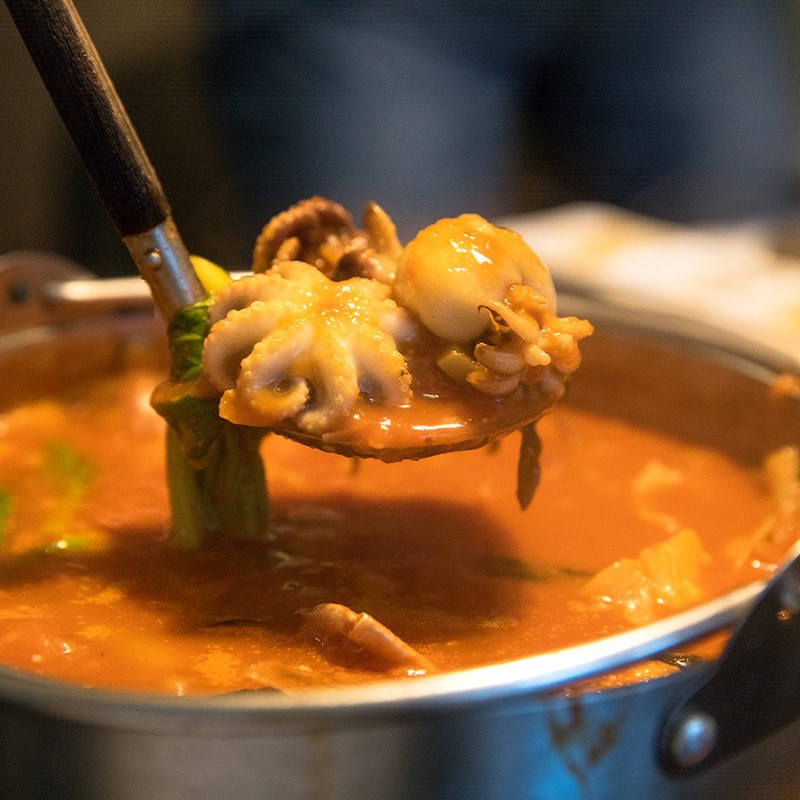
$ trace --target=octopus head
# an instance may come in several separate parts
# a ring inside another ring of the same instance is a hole
[[[441,338],[451,342],[462,343],[473,341],[490,327],[490,318],[481,310],[487,303],[503,302],[512,285],[524,285],[540,293],[554,311],[555,293],[549,271],[538,256],[517,233],[491,224],[477,214],[464,214],[456,218],[443,219],[423,229],[405,248],[398,260],[395,294],[402,305],[415,313],[427,328]]]
[[[399,258],[394,289],[400,304],[412,311],[429,330],[452,345],[438,361],[440,368],[456,380],[464,380],[480,392],[495,396],[509,395],[521,385],[532,385],[573,372],[581,362],[577,342],[591,333],[591,325],[586,321],[555,316],[555,293],[550,273],[539,257],[516,232],[492,225],[477,214],[465,214],[455,218],[443,219],[422,230],[406,247]]]

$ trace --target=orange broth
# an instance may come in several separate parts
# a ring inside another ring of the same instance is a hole
[[[654,460],[683,475],[681,482],[661,488],[651,499],[654,509],[697,531],[714,564],[702,572],[702,591],[709,597],[765,574],[752,566],[736,567],[726,551],[732,538],[749,536],[770,512],[758,465],[743,465],[710,447],[692,443],[577,405],[563,404],[537,425],[543,442],[542,481],[532,506],[524,513],[516,505],[517,434],[495,447],[396,464],[350,460],[311,450],[272,435],[263,443],[272,503],[272,540],[266,543],[217,539],[196,551],[182,551],[170,542],[163,450],[164,427],[147,402],[159,374],[140,368],[117,377],[100,378],[56,399],[30,403],[4,414],[0,428],[0,487],[8,504],[0,562],[0,656],[7,665],[88,686],[121,688],[180,695],[271,688],[289,691],[414,674],[414,670],[390,669],[356,647],[325,640],[307,629],[300,611],[324,602],[340,603],[372,615],[444,671],[514,659],[582,642],[631,627],[619,610],[592,601],[583,590],[592,574],[665,538],[664,526],[643,516],[631,493],[631,482]]]

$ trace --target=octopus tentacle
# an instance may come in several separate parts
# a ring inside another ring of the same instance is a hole
[[[403,405],[411,400],[411,377],[404,358],[397,350],[392,339],[379,331],[372,331],[359,337],[354,344],[355,357],[364,375],[370,380],[370,385],[365,387],[368,394],[373,394],[373,386],[377,386],[383,401],[393,405]]]
[[[213,324],[204,346],[204,367],[209,381],[223,393],[220,403],[220,415],[238,424],[273,427],[289,419],[301,430],[317,433],[330,429],[342,417],[351,412],[360,395],[375,390],[387,402],[405,402],[410,391],[405,361],[392,334],[408,336],[411,325],[408,315],[391,299],[391,287],[359,277],[333,282],[313,266],[303,261],[285,261],[276,263],[265,273],[240,279],[225,287],[211,306],[224,316]]]
[[[488,301],[480,307],[491,317],[490,323],[501,333],[505,330],[514,334],[521,339],[527,341],[536,341],[540,333],[540,326],[536,320],[523,313],[518,313],[500,301]]]
[[[281,317],[280,306],[274,303],[267,304],[261,301],[257,301],[247,307],[230,311],[225,318],[215,323],[206,338],[203,350],[203,363],[206,376],[216,388],[223,390],[232,389],[236,384],[241,368],[241,363],[259,342],[275,329]]]
[[[293,360],[304,351],[313,336],[310,324],[300,322],[275,331],[255,345],[251,353],[242,361],[241,370],[236,386],[238,396],[259,418],[265,426],[273,425],[300,412],[305,406],[309,398],[310,388],[304,376],[292,373],[290,366]],[[234,423],[239,420],[227,418]],[[234,399],[229,394],[229,402]]]
[[[341,286],[346,287],[346,291],[353,291],[366,298],[373,300],[380,301],[391,298],[391,287],[387,285],[359,276],[355,276],[342,282]]]
[[[300,260],[290,260],[275,263],[268,273],[263,274],[268,278],[273,276],[282,279],[282,285],[286,286],[288,291],[293,294],[292,302],[298,302],[298,290],[301,286],[305,289],[309,299],[312,299],[312,295],[320,291],[324,291],[324,287],[328,286],[330,282],[321,272],[308,263]]]
[[[351,237],[355,232],[350,214],[339,204],[322,197],[316,196],[296,204],[270,220],[257,238],[253,254],[252,269],[255,274],[265,272],[273,263],[282,245],[293,238],[298,242],[291,245],[290,258],[308,260],[327,274],[335,271],[336,264],[331,264],[317,251],[329,235]],[[281,255],[288,254],[285,249]]]
[[[339,204],[316,195],[299,203],[273,218],[264,228],[257,240],[253,255],[253,272],[262,273],[283,260],[302,260],[312,265],[327,277],[339,279],[358,276],[387,285],[394,281],[397,261],[402,251],[394,223],[382,208],[372,201],[367,206],[364,213],[363,231],[356,229],[349,213]]]
[[[520,372],[526,364],[523,356],[517,351],[501,347],[494,347],[484,342],[479,342],[476,346],[474,352],[476,360],[494,372],[503,375],[512,375]]]
[[[364,235],[356,238],[351,246],[342,256],[338,265],[338,270],[345,274],[359,276],[388,285],[394,283],[398,261],[403,249],[398,238],[395,225],[386,212],[376,202],[369,202],[364,213]]]
[[[466,376],[468,383],[483,393],[496,397],[501,397],[510,394],[517,389],[521,381],[521,373],[507,375],[496,373],[484,365],[480,365]]]
[[[269,274],[249,275],[228,283],[215,293],[209,312],[209,320],[212,325],[223,318],[231,311],[239,309],[244,309],[256,301],[265,301],[284,297],[292,290],[279,272]]]
[[[369,238],[372,248],[395,262],[400,256],[403,249],[397,235],[396,227],[387,213],[376,202],[372,201],[367,204],[364,214],[364,228]]]
[[[328,320],[323,335],[317,337],[315,344],[315,359],[326,367],[317,371],[315,385],[317,397],[313,406],[298,415],[298,424],[302,429],[313,433],[327,430],[334,426],[337,420],[348,413],[354,406],[359,394],[357,365],[351,349],[351,343],[342,325],[334,320]]]
[[[434,667],[428,659],[417,651],[388,628],[366,612],[356,612],[347,606],[334,603],[323,603],[309,609],[304,609],[300,612],[310,626],[325,635],[342,636],[391,665],[400,667],[410,666],[423,671],[433,671]]]

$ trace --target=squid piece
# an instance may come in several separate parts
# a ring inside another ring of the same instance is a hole
[[[332,603],[324,603],[300,612],[307,622],[324,635],[341,636],[391,666],[412,668],[417,671],[428,672],[433,671],[434,667],[429,660],[366,612],[359,613],[342,604]]]

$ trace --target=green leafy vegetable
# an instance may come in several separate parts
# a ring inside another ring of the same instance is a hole
[[[269,506],[264,466],[258,449],[265,434],[265,429],[234,425],[219,417],[218,396],[207,386],[202,374],[202,346],[209,329],[209,301],[202,301],[176,313],[169,325],[168,334],[172,360],[170,379],[156,388],[152,400],[153,407],[169,424],[167,440],[167,471],[174,536],[182,546],[189,548],[199,546],[206,532],[214,531],[243,538],[264,538],[267,533]]]
[[[170,379],[175,382],[189,381],[202,375],[202,352],[203,344],[209,330],[209,318],[210,298],[180,310],[171,319],[168,328],[168,337],[172,361]]]
[[[93,461],[83,454],[75,450],[70,444],[60,441],[53,441],[48,444],[43,454],[42,469],[43,476],[55,489],[58,494],[59,500],[47,515],[42,524],[44,531],[59,538],[81,527],[76,517],[79,506],[96,475],[96,466]]]
[[[43,466],[44,474],[71,498],[78,498],[85,493],[95,475],[96,470],[93,462],[87,457],[77,451],[67,443],[56,441],[49,444],[44,454]]]
[[[0,542],[4,541],[6,534],[6,529],[7,523],[12,511],[12,502],[10,493],[4,489],[0,489]]]

